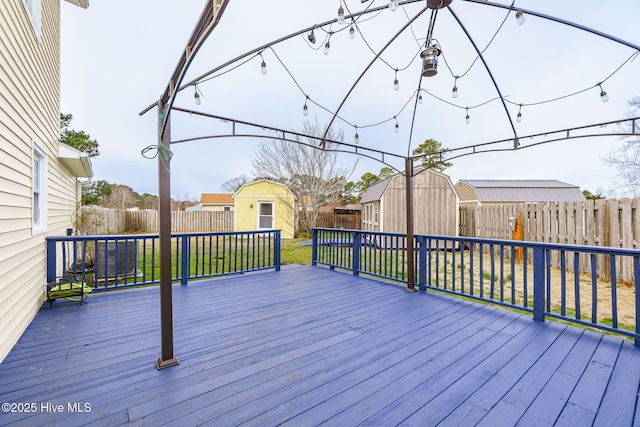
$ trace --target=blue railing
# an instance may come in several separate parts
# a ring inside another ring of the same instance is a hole
[[[415,281],[420,290],[432,289],[509,307],[531,313],[535,320],[543,321],[546,316],[632,337],[640,345],[640,250],[461,237],[415,235],[414,240]],[[406,235],[355,230],[318,229],[313,230],[312,263],[352,271],[354,275],[365,274],[403,283],[407,281],[407,269]],[[589,274],[580,273],[586,264]]]
[[[95,290],[103,290],[160,283],[159,235],[151,235],[60,236],[47,237],[47,282],[52,283],[61,281],[84,282],[88,284]],[[273,268],[280,270],[280,230],[265,230],[267,231],[191,233],[172,234],[171,242],[172,264],[172,280],[186,285],[188,280],[201,279]]]

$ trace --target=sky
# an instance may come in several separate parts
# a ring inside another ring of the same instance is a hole
[[[280,43],[274,41],[298,31],[335,19],[341,3],[348,14],[389,4],[382,0],[336,0],[332,1],[282,0],[276,3],[245,0],[230,0],[218,24],[194,59],[183,83],[190,82],[251,50],[268,45],[260,56],[250,55],[198,82],[202,105],[195,105],[193,85],[179,93],[174,106],[286,130],[301,131],[306,120],[325,125],[333,121],[334,130],[342,133],[344,142],[353,143],[357,131],[361,146],[403,156],[427,139],[435,139],[449,149],[510,138],[502,147],[513,146],[513,125],[522,145],[552,139],[552,131],[625,119],[630,98],[640,95],[640,61],[632,48],[569,26],[526,14],[523,26],[516,23],[515,12],[482,4],[459,0],[437,13],[433,34],[441,49],[437,76],[421,78],[421,59],[431,11],[424,12],[410,26],[406,25],[426,4],[421,1],[364,15],[355,22],[356,37],[349,39],[349,23],[315,28],[316,44],[311,44],[304,33]],[[93,159],[94,179],[127,185],[139,193],[157,194],[157,161],[142,157],[141,150],[158,143],[155,108],[141,117],[138,113],[159,100],[206,2],[202,0],[92,0],[86,10],[61,1],[61,112],[73,114],[72,128],[87,132],[100,143],[100,155]],[[452,160],[453,166],[445,171],[454,184],[461,179],[556,179],[611,196],[624,195],[615,180],[616,170],[603,162],[602,157],[625,142],[616,136],[601,136],[542,144],[528,149],[468,155]],[[252,162],[260,142],[269,141],[270,131],[237,125],[237,134],[257,134],[263,137],[220,137],[173,144],[171,167],[171,195],[178,200],[199,200],[201,193],[222,193],[221,184],[242,174],[252,176]],[[564,19],[640,46],[640,3],[636,0],[618,0],[612,8],[597,0],[515,0],[514,7]],[[175,111],[171,115],[172,141],[232,133],[232,123]],[[349,180],[357,181],[364,172],[376,173],[386,165],[370,158],[341,153],[340,164],[355,170]],[[402,170],[403,159],[385,155],[385,163]],[[582,131],[594,134],[616,131],[614,125]],[[599,82],[611,99],[601,103]],[[423,103],[414,102],[420,84]],[[322,53],[327,39],[331,42],[328,56]],[[301,114],[308,95],[308,117]],[[458,98],[451,98],[454,82],[458,89]],[[259,70],[263,60],[267,66],[266,75]],[[484,54],[480,61],[473,44]],[[511,123],[499,96],[505,100]],[[398,78],[399,90],[394,90],[394,79]],[[522,122],[515,121],[520,109]]]

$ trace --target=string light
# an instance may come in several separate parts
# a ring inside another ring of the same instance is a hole
[[[263,75],[267,74],[267,70],[266,63],[264,60],[264,59],[260,53],[261,60],[262,58],[261,68],[261,72]]]
[[[359,127],[355,126],[356,132],[355,130],[354,142],[355,144],[359,144],[360,141],[357,129]]]
[[[399,125],[396,117],[394,115],[395,123],[394,132],[397,133],[399,133]]]
[[[328,55],[330,50],[330,40],[329,38],[325,44],[323,52],[324,55]]]
[[[194,85],[194,101],[196,105],[201,105],[201,100],[200,95],[198,90],[197,85]]]
[[[350,27],[349,32],[349,37],[350,39],[354,39],[355,37],[355,29],[353,25],[353,23]]]
[[[523,10],[520,10],[516,11],[516,20],[518,25],[522,25],[525,23],[525,19],[524,14],[522,11]]]
[[[390,0],[389,7],[390,10],[393,11],[397,10],[399,6],[398,0]]]
[[[470,124],[471,120],[469,115],[468,112],[468,107],[466,107],[466,113],[465,122],[466,124]]]
[[[609,95],[608,97],[607,92],[602,89],[601,83],[598,83],[598,87],[599,86],[601,91],[600,93],[601,101],[603,102],[607,102],[609,99]]]
[[[418,103],[421,104],[423,103],[423,98],[420,92],[418,95]]]
[[[316,43],[316,39],[313,28],[307,35],[307,37],[308,39],[311,44],[315,44]]]
[[[337,21],[340,25],[344,24],[345,20],[344,14],[344,10],[342,6],[342,4],[340,4],[340,6],[338,10],[338,17]]]
[[[399,90],[399,82],[397,76],[397,72],[398,70],[396,68],[395,73],[394,86],[394,90],[397,91]]]
[[[452,98],[457,98],[458,94],[457,82],[458,76],[456,76],[454,81],[454,85],[452,91]]]
[[[308,95],[305,100],[305,102],[303,108],[303,115],[306,116],[308,115],[308,104],[307,106]]]
[[[522,105],[521,103],[519,109],[516,119],[517,122],[521,122],[522,120],[522,116],[521,111]]]

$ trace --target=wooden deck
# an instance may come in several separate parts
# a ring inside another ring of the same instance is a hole
[[[174,286],[175,350],[181,364],[158,372],[153,365],[160,353],[158,288],[133,289],[92,295],[82,306],[63,300],[44,306],[16,346],[0,366],[0,394],[2,402],[14,403],[14,409],[32,409],[36,412],[0,413],[0,425],[163,425],[270,426],[441,425],[593,425],[630,426],[640,421],[637,409],[640,378],[640,352],[630,341],[554,322],[535,323],[530,316],[434,293],[409,294],[396,285],[308,266],[292,266],[281,271],[251,274]]]

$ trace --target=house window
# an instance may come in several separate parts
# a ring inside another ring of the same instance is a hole
[[[47,228],[47,207],[46,203],[47,195],[47,179],[46,175],[47,167],[47,158],[45,153],[34,141],[33,150],[32,188],[32,234],[36,235],[46,232]]]
[[[258,229],[272,229],[274,224],[273,209],[273,202],[258,202]]]
[[[377,202],[375,202],[373,206],[373,222],[374,224],[378,224],[378,213],[379,203]]]
[[[41,39],[42,29],[42,0],[22,0],[32,25],[34,31],[39,41]]]

